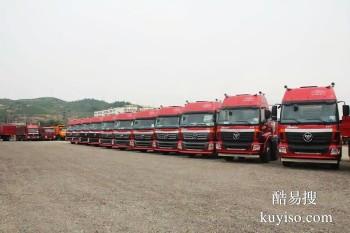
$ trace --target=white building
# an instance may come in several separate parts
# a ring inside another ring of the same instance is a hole
[[[138,106],[132,105],[127,105],[127,106],[115,108],[108,109],[94,112],[94,116],[101,116],[112,115],[121,113],[130,112],[136,112],[145,108],[139,108]]]

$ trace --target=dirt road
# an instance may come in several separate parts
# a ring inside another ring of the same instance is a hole
[[[159,232],[348,232],[350,225],[350,161],[343,161],[339,171],[316,167],[302,167],[284,168],[277,162],[262,164],[254,162],[227,162],[219,160],[188,158],[184,156],[149,154],[104,149],[92,147],[72,145],[62,142],[0,142],[0,232]],[[317,191],[316,205],[273,205],[272,192],[284,190],[288,195],[290,191]],[[299,215],[331,215],[333,223],[280,223],[263,223],[262,214]]]

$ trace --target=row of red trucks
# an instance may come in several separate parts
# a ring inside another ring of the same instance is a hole
[[[231,161],[234,158],[253,158],[265,162],[280,158],[284,166],[299,162],[306,163],[326,163],[338,169],[342,154],[341,135],[345,138],[350,135],[349,105],[343,105],[343,121],[339,119],[338,101],[334,92],[334,85],[323,87],[311,86],[291,89],[287,87],[281,104],[272,106],[272,112],[264,94],[247,94],[231,96],[225,95],[224,101],[201,101],[188,103],[184,106],[178,106],[162,107],[158,109],[144,110],[139,112],[70,120],[66,139],[72,143],[93,145],[119,149],[145,151],[155,151],[165,153],[173,152],[191,155],[219,156]]]
[[[56,140],[57,135],[56,134],[55,127],[40,127],[39,125],[33,124],[22,125],[14,124],[0,124],[0,138],[4,141],[14,140],[18,141],[22,141],[49,140]]]

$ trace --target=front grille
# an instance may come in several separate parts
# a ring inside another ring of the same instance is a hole
[[[290,152],[311,153],[327,153],[330,144],[332,139],[332,133],[330,132],[312,133],[312,141],[309,142],[305,141],[304,137],[305,133],[299,133],[290,132],[286,133],[286,136],[289,147]]]
[[[177,140],[178,138],[178,134],[176,133],[157,133],[156,136],[158,140],[163,140],[161,141],[169,140],[169,141],[173,140]]]
[[[159,148],[170,149],[177,149],[177,141],[157,141],[158,146]]]
[[[223,145],[222,143],[223,149],[244,149],[246,150],[250,148],[252,143],[254,140],[254,132],[221,132],[221,135],[223,143]]]
[[[254,139],[254,132],[221,132],[221,136],[223,141],[231,142],[235,142],[239,143],[248,142],[252,143]]]
[[[222,149],[243,149],[247,150],[250,149],[251,145],[251,143],[243,143],[229,142],[223,141],[222,147],[224,148]]]
[[[112,143],[112,139],[101,139],[101,143],[104,144],[111,144]]]
[[[81,142],[88,142],[88,138],[81,138]]]
[[[97,138],[89,138],[89,143],[98,143],[99,141],[99,139]]]
[[[122,145],[129,146],[129,140],[115,140],[114,143],[118,145]]]
[[[136,140],[152,140],[152,134],[136,134],[135,137]]]
[[[208,138],[209,134],[207,133],[191,133],[187,132],[189,133],[183,133],[183,136],[184,140],[190,141],[207,140],[208,140]]]
[[[208,143],[206,142],[185,142],[183,143],[183,147],[185,150],[188,149],[204,150],[206,150],[208,147]]]
[[[118,139],[129,139],[130,134],[115,134],[115,138]]]
[[[152,147],[152,141],[135,141],[135,146],[144,147]]]

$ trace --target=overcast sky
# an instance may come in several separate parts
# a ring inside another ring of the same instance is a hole
[[[10,98],[14,99],[50,96],[70,100],[86,98],[95,98],[109,101],[126,100],[141,104],[154,105],[181,105],[187,100],[212,100],[223,97],[224,93],[233,94],[265,92],[271,104],[281,101],[285,83],[291,87],[306,85],[327,85],[334,81],[339,99],[350,101],[350,1],[292,0],[288,1],[196,0],[154,0],[140,1],[126,0],[120,1],[72,0],[36,0],[30,1],[0,0],[0,98]]]

